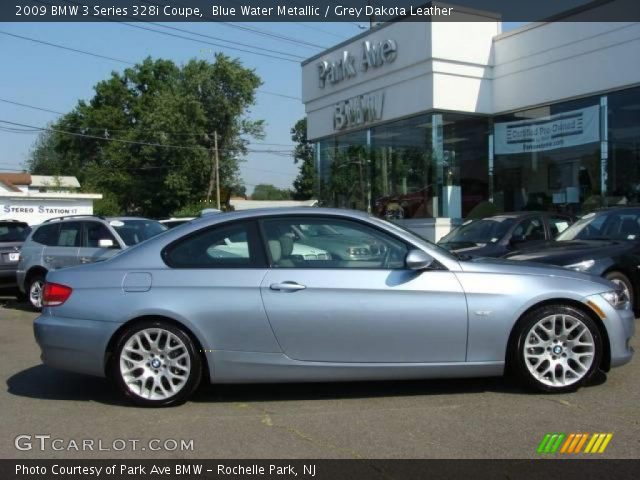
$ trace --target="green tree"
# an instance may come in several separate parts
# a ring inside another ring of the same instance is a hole
[[[218,134],[221,193],[240,186],[238,163],[247,151],[248,138],[263,138],[264,121],[247,119],[248,109],[255,101],[255,91],[261,84],[260,77],[237,61],[219,53],[212,64],[203,60],[192,60],[181,67],[168,60],[148,58],[139,64],[98,83],[93,98],[87,102],[81,101],[74,110],[61,118],[37,142],[28,163],[30,172],[37,174],[60,174],[77,176],[84,190],[102,192],[105,200],[96,204],[96,211],[104,209],[103,213],[130,213],[156,217],[165,216],[186,206],[201,203],[206,196],[212,174],[214,131]],[[227,205],[230,195],[220,195]]]
[[[294,190],[293,193],[293,198],[297,200],[308,200],[315,196],[316,180],[316,174],[314,162],[314,145],[307,140],[307,120],[306,117],[297,121],[291,131],[291,140],[297,143],[294,150],[294,163],[300,163],[300,168],[299,173],[293,183]]]
[[[251,197],[253,200],[286,200],[291,199],[292,193],[289,189],[280,189],[270,184],[259,184],[254,187],[253,193]]]

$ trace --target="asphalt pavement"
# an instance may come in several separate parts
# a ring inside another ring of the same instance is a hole
[[[0,376],[5,386],[0,393],[0,458],[122,458],[356,458],[535,458],[538,445],[547,432],[613,433],[612,439],[600,458],[640,458],[640,360],[636,357],[631,363],[598,378],[595,384],[571,394],[541,395],[528,393],[498,377],[481,379],[279,385],[249,385],[203,386],[187,404],[170,409],[144,409],[130,406],[107,380],[58,371],[41,365],[31,326],[36,314],[8,297],[0,297]]]

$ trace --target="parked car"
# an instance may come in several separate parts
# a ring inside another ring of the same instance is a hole
[[[31,229],[27,223],[15,220],[0,220],[0,288],[13,288],[17,286],[16,279],[16,271],[20,255],[20,249],[24,241],[30,232]]]
[[[507,256],[509,259],[531,261],[556,265],[606,278],[621,287],[636,310],[640,306],[638,302],[640,283],[640,208],[632,207],[617,207],[605,209],[587,214],[559,235],[554,241],[542,243],[534,248],[522,249]]]
[[[574,220],[572,216],[547,212],[515,212],[501,214],[486,218],[466,221],[439,240],[438,244],[451,251],[475,256],[496,257],[501,257],[515,250],[535,245],[545,241],[551,240],[570,226]]]
[[[546,392],[566,392],[578,388],[600,369],[605,371],[630,361],[633,351],[628,342],[634,331],[634,315],[620,290],[607,280],[566,269],[494,259],[460,260],[457,256],[392,223],[357,212],[330,209],[282,208],[207,216],[167,232],[102,262],[49,272],[43,292],[43,311],[33,326],[45,365],[87,374],[111,377],[123,394],[139,405],[164,406],[185,402],[203,380],[216,383],[337,381],[502,375],[506,367],[530,387]],[[319,236],[316,247],[331,253],[331,259],[290,259],[291,244],[301,242],[286,233],[302,226],[350,232],[350,243],[384,245],[384,254],[375,258],[333,257],[337,245],[328,234]],[[249,248],[241,256],[212,256],[211,247],[238,236],[245,238]]]
[[[40,310],[42,306],[42,290],[48,272],[70,266],[100,261],[110,257],[122,249],[135,245],[168,229],[155,220],[133,217],[108,217],[81,215],[54,218],[46,221],[35,229],[23,244],[17,269],[17,282],[21,292],[25,293],[34,309]]]

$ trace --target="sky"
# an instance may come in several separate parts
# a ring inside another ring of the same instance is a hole
[[[276,150],[280,153],[251,152],[240,165],[241,176],[250,194],[256,184],[267,183],[289,189],[299,169],[292,157],[281,154],[294,148],[289,131],[297,120],[304,117],[304,107],[299,99],[301,92],[301,70],[300,61],[361,32],[361,27],[354,23],[290,23],[239,23],[235,25],[287,37],[289,41],[259,34],[220,23],[173,23],[165,25],[249,45],[288,53],[300,57],[292,62],[216,46],[201,42],[224,43],[213,39],[147,25],[151,28],[195,39],[188,40],[136,28],[120,23],[0,23],[0,31],[86,51],[114,59],[98,58],[0,34],[0,98],[59,112],[70,112],[80,99],[89,100],[93,95],[93,85],[108,77],[112,71],[121,71],[130,66],[117,60],[135,63],[147,57],[171,59],[179,65],[191,59],[213,59],[214,53],[218,51],[240,59],[245,66],[254,70],[264,80],[256,102],[248,114],[249,118],[266,120],[266,137],[251,144],[249,149]],[[32,133],[17,133],[0,130],[0,172],[23,168],[37,135]],[[0,101],[0,119],[42,128],[59,117],[55,114],[14,105]],[[503,32],[520,25],[504,23]],[[271,94],[267,92],[298,98],[293,99]],[[246,47],[234,45],[249,51]]]

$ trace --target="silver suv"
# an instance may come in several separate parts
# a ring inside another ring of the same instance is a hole
[[[26,295],[33,308],[39,311],[42,307],[42,291],[47,272],[61,268],[100,261],[112,256],[120,250],[136,244],[167,230],[165,226],[154,220],[136,217],[104,217],[87,215],[60,217],[48,220],[35,228],[22,246],[16,275],[19,288]]]

